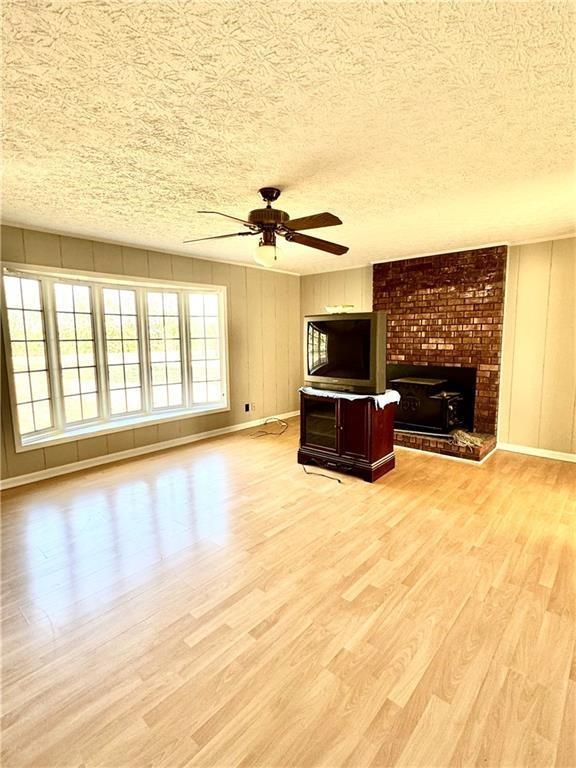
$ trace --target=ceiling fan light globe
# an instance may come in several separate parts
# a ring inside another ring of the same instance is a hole
[[[276,247],[273,245],[264,244],[258,246],[254,254],[254,259],[256,263],[264,267],[269,268],[275,265],[276,261]]]

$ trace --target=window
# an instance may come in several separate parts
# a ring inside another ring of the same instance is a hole
[[[5,322],[17,449],[70,439],[196,413],[227,409],[225,289],[219,287],[138,285],[119,280],[113,282],[80,276],[43,274],[5,269],[3,277]]]
[[[192,398],[194,403],[204,403],[217,402],[222,395],[222,382],[220,356],[220,329],[218,319],[218,297],[213,295],[196,293],[188,296],[189,323],[190,329],[192,385]]]
[[[150,291],[147,296],[148,306],[148,326],[152,391],[152,408],[165,408],[169,406],[178,406],[182,403],[183,387],[181,345],[180,316],[178,302],[178,294],[171,292],[155,292]]]
[[[132,290],[120,290],[104,288],[102,292],[106,346],[106,360],[108,368],[108,387],[110,395],[110,411],[112,415],[140,412],[143,406],[139,343],[138,320],[136,305],[136,292]]]
[[[53,423],[45,329],[43,319],[43,311],[39,280],[7,276],[4,280],[5,294],[5,304],[7,312],[13,375],[13,395],[15,399],[18,425],[22,435],[44,431],[51,428]]]
[[[54,293],[59,349],[60,371],[65,423],[70,424],[97,419],[99,415],[99,410],[94,328],[92,310],[91,287],[84,285],[74,285],[62,283],[54,283]]]

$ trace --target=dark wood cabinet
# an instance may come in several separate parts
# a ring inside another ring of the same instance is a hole
[[[372,398],[349,400],[335,393],[327,397],[301,392],[301,435],[298,462],[302,464],[310,464],[357,476],[371,482],[394,468],[393,436],[395,404],[390,404],[378,409]]]

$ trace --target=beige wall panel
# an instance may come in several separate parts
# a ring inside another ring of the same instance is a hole
[[[154,279],[167,280],[173,279],[172,264],[172,255],[160,252],[148,251],[148,261],[149,277]]]
[[[229,412],[186,418],[85,439],[33,451],[15,453],[8,397],[3,398],[2,408],[3,420],[2,438],[4,476],[12,477],[75,461],[124,451],[252,420],[297,409],[298,400],[296,391],[301,379],[300,277],[261,270],[81,239],[2,227],[3,256],[6,260],[56,265],[72,269],[110,273],[122,273],[129,277],[151,277],[189,282],[223,285],[227,286],[228,302],[230,391],[231,408]],[[244,412],[245,402],[257,404],[254,411]]]
[[[194,259],[183,256],[172,256],[172,271],[173,279],[176,280],[190,283],[194,282]]]
[[[93,242],[94,264],[94,269],[98,272],[104,273],[119,274],[123,274],[123,269],[122,250],[120,246],[108,243]]]
[[[289,403],[288,410],[293,411],[299,409],[299,399],[298,388],[303,384],[302,371],[302,324],[300,306],[300,279],[297,277],[289,277],[289,302],[290,312],[289,343],[288,347],[289,359]]]
[[[231,265],[224,263],[214,262],[212,265],[212,276],[211,283],[215,285],[223,285],[229,288],[230,286]]]
[[[325,305],[344,304],[354,304],[354,311],[372,311],[372,267],[367,267],[301,276],[301,305],[302,315],[325,313]]]
[[[193,282],[213,284],[213,263],[207,260],[193,259]]]
[[[184,437],[208,431],[217,428],[213,426],[214,415],[204,415],[191,418],[187,418],[180,421],[180,436]]]
[[[520,246],[509,247],[506,276],[504,323],[504,329],[502,343],[501,372],[498,417],[498,439],[502,442],[510,442],[509,435],[513,364],[514,360],[517,296]]]
[[[157,425],[157,440],[160,442],[178,439],[181,435],[179,420],[174,421],[168,421]]]
[[[576,308],[575,282],[576,278],[576,265],[575,240],[565,240],[553,242],[549,287],[542,394],[540,413],[540,429],[538,445],[555,451],[570,452],[572,448],[574,403],[576,394],[576,367],[575,344]]]
[[[106,455],[108,451],[108,447],[107,436],[103,435],[77,441],[78,460],[82,461],[100,456]]]
[[[72,463],[78,461],[78,446],[76,441],[72,441],[70,442],[44,448],[45,462],[47,468],[51,468]],[[27,455],[25,453],[19,455]]]
[[[132,450],[134,447],[134,430],[124,430],[106,435],[107,443],[107,453],[111,454],[118,452]]]
[[[512,442],[531,447],[538,447],[542,385],[545,351],[546,329],[552,243],[540,243],[520,247],[521,266],[518,278],[518,292],[516,308],[516,327],[514,357],[512,375],[512,390],[509,433],[513,438]]]
[[[264,398],[263,391],[264,362],[263,349],[263,339],[262,284],[264,272],[260,270],[248,269],[246,274],[247,282],[247,320],[248,324],[249,392],[250,397],[249,402],[256,404],[256,410],[250,414],[252,419],[264,416],[263,403]]]
[[[213,414],[210,418],[210,420],[203,430],[196,429],[197,432],[202,431],[207,431],[216,430],[230,426],[233,422],[230,412],[220,412],[222,413]]]
[[[263,416],[277,412],[277,380],[275,376],[267,374],[277,370],[277,344],[275,274],[262,271],[262,327],[261,331],[263,347],[263,404],[261,412]]]
[[[34,450],[23,453],[15,453],[14,446],[13,437],[4,432],[4,439],[5,461],[6,477],[14,477],[44,470],[47,466],[43,449]]]
[[[308,275],[300,277],[300,305],[302,317],[314,313],[314,282],[315,275]]]
[[[93,242],[85,239],[61,237],[61,249],[62,267],[72,269],[94,271],[95,267],[94,265]]]
[[[9,477],[9,473],[6,460],[6,456],[7,452],[4,440],[4,436],[3,432],[0,432],[1,449],[0,464],[0,478],[4,479]]]
[[[47,233],[29,230],[24,230],[24,246],[26,262],[46,266],[61,267],[61,261],[60,240],[59,236]]]
[[[134,447],[137,448],[152,444],[159,441],[158,434],[158,425],[150,425],[148,426],[139,427],[134,429]]]
[[[276,319],[275,323],[276,335],[276,369],[277,373],[276,380],[276,413],[283,413],[288,411],[290,402],[289,387],[289,374],[290,364],[288,352],[289,317],[287,312],[282,311],[282,303],[289,294],[289,285],[288,276],[280,274],[275,274],[275,311]]]
[[[363,269],[356,269],[354,270],[347,270],[347,276],[344,283],[343,303],[350,304],[354,304],[355,311],[362,311],[364,303]]]
[[[25,262],[25,257],[23,233],[22,229],[6,226],[2,226],[1,235],[1,257],[3,261],[8,261],[21,263]]]
[[[124,274],[136,277],[149,277],[148,258],[148,252],[145,250],[122,246],[122,256],[123,270]]]
[[[362,311],[372,311],[373,307],[373,267],[371,266],[366,267],[361,270],[362,278],[361,297],[362,295]]]
[[[230,401],[233,424],[251,419],[251,414],[244,411],[244,404],[250,401],[248,372],[249,364],[248,353],[247,312],[246,269],[231,265],[229,273],[228,306],[228,324],[230,387]]]
[[[576,238],[512,247],[509,252],[508,273],[504,327],[498,440],[502,442],[553,451],[576,453],[576,439],[574,434],[576,387]]]

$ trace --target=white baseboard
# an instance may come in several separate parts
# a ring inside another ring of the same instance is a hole
[[[11,478],[0,481],[0,490],[4,490],[22,485],[44,480],[98,466],[128,459],[142,455],[184,445],[190,443],[243,430],[262,425],[267,419],[285,419],[300,415],[298,410],[237,424],[217,429],[160,442],[128,450],[71,463]]]
[[[503,443],[497,442],[497,449],[512,452],[524,454],[543,458],[576,463],[576,454],[574,453],[561,452],[544,449],[525,446],[515,444]]]

